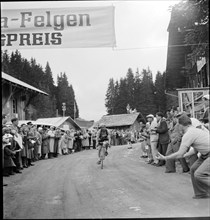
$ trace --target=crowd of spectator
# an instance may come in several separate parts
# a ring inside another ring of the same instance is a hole
[[[183,130],[178,122],[178,120],[183,114],[189,117],[192,123],[192,126],[200,129],[205,132],[209,132],[209,126],[208,117],[204,119],[199,120],[195,118],[191,117],[190,113],[182,112],[178,112],[176,108],[172,108],[166,112],[166,116],[164,116],[162,112],[158,112],[155,116],[151,114],[146,116],[147,120],[147,124],[141,123],[139,139],[138,139],[141,144],[142,153],[141,158],[147,158],[146,163],[156,166],[161,166],[166,165],[166,173],[176,172],[175,164],[175,160],[161,161],[156,158],[158,152],[165,156],[173,153],[178,151],[180,146],[183,134]],[[194,162],[198,159],[199,154],[194,154],[187,157],[188,163],[187,163],[185,158],[178,159],[183,169],[183,172],[189,172],[190,168]]]
[[[29,167],[34,166],[37,161],[47,159],[52,159],[58,157],[58,155],[66,155],[84,150],[92,149],[96,149],[96,138],[97,130],[95,129],[90,130],[86,129],[78,130],[71,129],[67,130],[63,130],[58,127],[50,126],[38,126],[29,121],[27,124],[23,124],[19,125],[19,121],[18,118],[12,118],[11,121],[7,121],[6,115],[2,115],[2,154],[3,176],[8,176],[13,175],[17,173],[20,174],[22,170]]]
[[[136,142],[138,138],[138,133],[140,133],[136,130],[132,129],[110,129],[110,133],[111,143],[112,146],[122,145],[126,145],[128,142],[128,140],[131,140],[132,143],[135,143]]]
[[[151,114],[147,115],[147,124],[141,124],[141,134],[139,140],[141,144],[142,153],[141,158],[146,158],[147,163],[157,167],[164,166],[165,164],[165,173],[176,173],[176,161],[179,160],[183,173],[188,173],[191,175],[191,179],[195,195],[193,198],[197,199],[210,197],[210,169],[209,165],[210,155],[209,126],[209,108],[207,107],[203,117],[199,120],[195,118],[191,117],[191,115],[185,112],[179,112],[175,109],[168,110],[165,118],[162,112],[157,112],[155,116]],[[206,95],[207,105],[209,105],[209,95]]]

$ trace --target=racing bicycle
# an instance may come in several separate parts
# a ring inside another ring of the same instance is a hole
[[[107,156],[107,154],[106,147],[107,149],[109,145],[110,148],[108,141],[104,141],[100,143],[101,148],[100,146],[99,151],[99,155],[101,167],[102,170],[103,168],[103,161],[105,160],[105,156]]]

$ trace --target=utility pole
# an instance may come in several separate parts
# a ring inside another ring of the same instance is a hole
[[[66,105],[66,103],[62,103],[62,104],[63,117],[65,117]]]

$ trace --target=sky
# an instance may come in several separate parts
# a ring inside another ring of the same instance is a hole
[[[98,121],[102,116],[107,114],[105,104],[105,97],[109,81],[110,77],[116,81],[125,76],[129,68],[133,69],[134,75],[138,68],[140,72],[149,67],[153,74],[154,80],[157,71],[164,72],[166,67],[168,36],[167,28],[170,20],[170,15],[169,6],[174,5],[180,1],[170,0],[141,0],[137,1],[49,1],[51,2],[43,1],[37,2],[33,1],[15,2],[1,2],[1,10],[8,9],[46,8],[81,7],[87,7],[108,6],[113,5],[115,8],[115,24],[116,48],[89,48],[31,49],[20,49],[21,56],[29,60],[33,57],[44,69],[48,61],[52,71],[55,84],[57,79],[57,75],[65,72],[68,78],[68,81],[73,87],[77,104],[79,109],[79,117],[86,120],[91,120]],[[11,53],[12,49],[7,51]]]

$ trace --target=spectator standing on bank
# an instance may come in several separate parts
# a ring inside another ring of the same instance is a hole
[[[47,154],[49,154],[50,151],[49,146],[49,141],[50,135],[49,137],[48,131],[46,127],[43,128],[42,138],[42,142],[41,153],[42,151],[41,159],[45,159]],[[48,157],[49,159],[49,156]]]
[[[83,135],[81,136],[83,136],[82,143],[83,148],[87,150],[89,146],[89,138],[88,140],[89,136],[87,130],[84,129],[83,131]]]
[[[75,130],[73,128],[70,130],[70,134],[71,140],[70,145],[71,153],[75,152],[74,151],[74,138]]]
[[[33,150],[34,154],[34,161],[38,161],[39,159],[38,155],[38,151],[40,143],[40,134],[37,129],[37,126],[35,125],[33,125],[34,134],[35,136],[35,140],[36,142],[34,144],[34,152]]]
[[[147,142],[146,143],[148,133],[147,135],[146,133],[146,128],[145,124],[144,127],[142,124],[141,128],[138,141],[140,142],[141,149],[142,151],[142,155],[139,157],[144,158],[148,158],[146,146]]]
[[[59,127],[57,127],[55,131],[54,138],[55,138],[54,141],[54,152],[53,156],[56,157],[58,156],[59,150],[59,142],[61,138],[61,131]]]
[[[13,135],[11,133],[11,128],[5,126],[2,130],[2,148],[4,152],[3,153],[4,156],[3,161],[3,176],[15,175],[14,174],[13,170],[16,166],[13,160],[14,157],[16,153],[12,146],[13,142]]]
[[[63,155],[67,155],[68,153],[68,136],[67,131],[65,131],[61,138],[60,147]]]
[[[20,131],[22,138],[23,144],[23,148],[21,152],[21,155],[23,168],[28,168],[28,157],[27,159],[28,153],[28,145],[27,140],[28,132],[28,128],[26,124],[22,124],[21,127],[21,133]]]
[[[155,131],[159,134],[158,145],[158,150],[161,154],[165,156],[166,154],[167,148],[170,140],[168,130],[167,124],[164,118],[163,117],[163,113],[161,112],[157,112],[156,115],[157,120],[158,124],[157,130]],[[161,166],[165,165],[165,161],[162,160],[161,162],[160,160],[156,166]]]
[[[93,149],[96,149],[96,141],[97,131],[94,129],[93,128],[92,135]]]
[[[125,135],[127,142],[126,144],[128,145],[128,149],[132,149],[132,140],[131,142],[132,135],[132,131],[128,129],[127,129],[126,133],[126,137]]]
[[[34,166],[34,164],[32,164],[33,158],[34,158],[34,154],[33,149],[34,151],[34,145],[36,142],[35,130],[34,130],[32,122],[28,122],[27,124],[28,128],[27,140],[28,148],[28,154],[27,156],[28,166]]]
[[[14,151],[19,150],[20,148],[20,147],[16,141],[15,142],[15,138],[18,138],[19,132],[18,125],[19,121],[18,123],[18,118],[12,118],[11,121],[12,123],[10,127],[11,127],[11,132],[14,136],[13,143]],[[14,162],[16,166],[14,170],[17,173],[21,173],[20,168],[21,170],[22,164],[21,152],[19,151],[17,151],[15,155]]]
[[[178,123],[178,119],[179,115],[173,118],[173,128],[171,129],[170,136],[170,142],[167,149],[166,156],[170,155],[178,151],[180,146],[183,134],[183,130],[181,125]],[[176,171],[176,160],[174,159],[170,159],[172,160],[166,160],[166,168],[165,173],[175,173]],[[187,163],[185,158],[180,158],[179,160],[183,170],[183,172],[187,172],[190,170]]]
[[[91,130],[88,130],[88,134],[89,146],[89,150],[91,148],[92,144],[92,134]]]
[[[157,147],[158,146],[159,134],[157,133],[157,129],[158,125],[157,120],[152,114],[150,114],[146,116],[147,120],[150,122],[150,126],[148,130],[150,137],[150,143],[152,156],[152,160],[151,165],[155,165],[155,167],[158,163],[158,161],[156,157],[156,156],[158,152]]]
[[[82,150],[82,142],[83,136],[81,131],[79,130],[77,130],[74,135],[74,146],[75,152],[78,152]]]
[[[9,143],[8,139],[6,142],[5,140],[5,144],[3,140],[2,139],[2,168],[4,173],[4,148],[6,145],[8,141]],[[7,121],[6,114],[2,114],[2,128],[3,129]],[[7,186],[8,184],[3,183],[3,186]],[[3,130],[2,130],[2,134],[3,134]]]
[[[67,137],[67,141],[68,139],[67,144],[67,148],[68,154],[71,154],[72,152],[72,147],[73,149],[72,142],[71,131],[69,130],[66,131]]]
[[[119,141],[119,145],[123,145],[123,135],[122,137],[123,130],[121,130],[123,129],[119,130],[119,137],[118,135]]]
[[[42,138],[43,128],[42,127],[38,127],[37,130],[37,135],[36,133],[37,137],[37,159],[39,160],[41,157],[41,152]]]
[[[142,136],[146,137],[146,143],[145,148],[147,152],[148,157],[147,162],[149,164],[151,164],[153,162],[152,151],[151,152],[150,137],[149,130],[150,126],[150,122],[148,121],[146,124],[146,126],[142,133]]]
[[[48,158],[53,158],[54,152],[54,148],[55,134],[55,127],[53,126],[51,126],[48,132],[49,138],[49,150],[50,150],[48,154]]]
[[[116,145],[118,146],[120,144],[120,140],[118,139],[120,139],[120,135],[119,132],[120,134],[119,130],[116,129]]]

